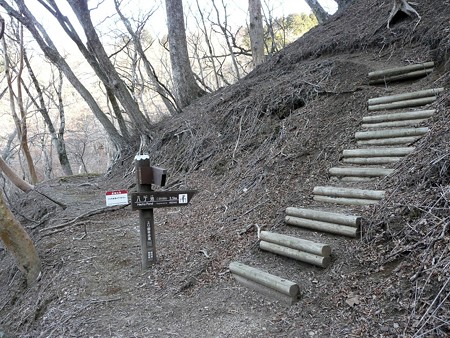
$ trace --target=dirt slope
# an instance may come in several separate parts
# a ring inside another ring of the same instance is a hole
[[[327,170],[338,163],[343,149],[355,147],[354,134],[367,110],[367,98],[449,85],[449,3],[441,1],[421,1],[417,8],[423,18],[418,26],[408,19],[394,23],[390,32],[385,26],[391,2],[359,0],[324,25],[315,29],[266,62],[237,84],[212,93],[187,109],[185,113],[154,126],[151,163],[169,169],[168,189],[194,188],[200,190],[189,207],[155,210],[159,263],[146,272],[140,269],[138,216],[129,207],[81,218],[60,232],[46,236],[52,227],[104,206],[104,191],[125,188],[134,189],[133,154],[125,158],[104,177],[82,176],[58,179],[40,184],[39,189],[66,203],[69,207],[64,211],[34,193],[18,196],[14,205],[21,221],[28,225],[35,238],[45,269],[41,281],[27,290],[9,255],[0,254],[0,326],[13,336],[34,337],[103,336],[122,337],[233,337],[248,336],[327,337],[412,335],[420,328],[414,323],[426,314],[430,318],[421,332],[444,337],[449,328],[435,318],[444,318],[450,309],[445,301],[431,317],[426,312],[435,299],[439,304],[447,294],[449,233],[445,225],[449,223],[449,95],[446,91],[437,102],[438,115],[430,122],[432,131],[416,145],[418,150],[398,167],[396,173],[381,182],[377,188],[388,190],[388,197],[381,206],[347,209],[366,216],[365,234],[361,240],[344,241],[335,237],[304,231],[303,237],[331,242],[334,250],[332,266],[320,269],[257,250],[256,225],[282,233],[294,232],[282,222],[286,206],[315,206],[311,196],[312,187],[329,183]],[[229,262],[236,259],[300,282],[302,297],[296,305],[288,308],[235,284],[227,269]],[[438,66],[429,77],[406,84],[374,87],[367,84],[367,73],[372,70],[434,59]]]

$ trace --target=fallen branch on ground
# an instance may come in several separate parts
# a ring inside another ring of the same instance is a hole
[[[56,230],[61,229],[76,224],[76,222],[88,217],[99,214],[111,211],[115,211],[120,210],[128,206],[130,204],[126,204],[126,205],[115,206],[111,207],[104,207],[97,209],[89,211],[83,214],[76,217],[70,221],[40,230],[40,232],[44,232],[45,233],[41,235],[43,236],[47,236],[56,233],[61,231],[53,231]]]

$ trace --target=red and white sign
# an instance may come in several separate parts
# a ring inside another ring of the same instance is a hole
[[[128,200],[128,191],[126,190],[117,190],[113,191],[107,191],[105,195],[106,197],[106,206],[124,205],[129,203]]]

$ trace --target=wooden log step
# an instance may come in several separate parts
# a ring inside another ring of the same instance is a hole
[[[380,200],[385,197],[385,192],[381,190],[367,190],[352,188],[347,188],[327,186],[318,186],[313,189],[313,195],[318,195],[334,197],[356,198],[365,199]]]
[[[411,111],[407,112],[386,114],[367,116],[363,117],[362,124],[362,128],[374,128],[395,127],[399,127],[415,125],[423,122],[434,114],[436,110],[422,110],[420,111]]]
[[[337,224],[325,222],[303,218],[291,216],[286,215],[285,218],[285,222],[288,224],[304,228],[311,230],[325,232],[333,234],[341,235],[354,238],[358,236],[359,232],[359,227],[354,227]]]
[[[375,148],[371,148],[355,149],[343,150],[343,156],[346,157],[400,157],[405,156],[409,154],[414,151],[415,147],[408,147],[388,148],[384,148],[379,147]]]
[[[291,236],[275,233],[267,231],[261,231],[260,235],[260,239],[263,241],[268,242],[289,248],[297,250],[319,256],[323,256],[325,257],[331,255],[331,248],[328,244],[319,243]]]
[[[427,68],[429,69],[424,69],[411,72],[403,74],[396,75],[383,77],[377,79],[369,80],[369,85],[379,84],[398,81],[403,81],[417,78],[426,76],[432,73],[434,68]]]
[[[372,181],[378,178],[376,177],[363,177],[352,176],[348,177],[338,177],[340,178],[334,177],[335,178],[342,182],[365,182]]]
[[[421,70],[425,70],[434,67],[434,63],[433,61],[429,61],[429,62],[422,63],[403,66],[386,69],[369,72],[368,75],[369,79],[373,79],[380,78],[388,76],[393,76]]]
[[[429,131],[429,127],[418,127],[414,128],[408,128],[386,129],[357,132],[356,132],[354,137],[358,140],[376,139],[391,138],[404,137],[417,136],[421,136],[425,134]]]
[[[354,227],[359,227],[361,223],[362,217],[353,215],[348,215],[337,213],[329,212],[318,210],[309,209],[292,207],[288,207],[285,211],[287,215],[296,217],[303,218],[337,224],[349,226]]]
[[[260,249],[274,253],[310,264],[325,268],[328,267],[331,262],[331,258],[328,256],[321,256],[294,249],[273,243],[268,242],[264,241],[260,241]]]
[[[374,98],[368,100],[368,106],[375,105],[384,104],[416,99],[432,97],[444,91],[444,88],[435,88],[413,92],[393,95]]]
[[[435,101],[438,98],[435,96],[431,96],[433,97],[428,97],[416,99],[406,100],[389,103],[374,105],[369,105],[368,107],[368,111],[376,111],[394,109],[407,108],[427,105]]]
[[[229,264],[229,268],[232,273],[240,276],[259,284],[267,287],[288,296],[294,297],[299,294],[299,288],[298,284],[281,277],[276,276],[264,271],[249,266],[238,262],[232,262]]]
[[[393,169],[379,168],[368,168],[348,167],[334,167],[329,169],[329,174],[332,176],[338,176],[347,177],[351,176],[364,177],[383,177],[388,175],[395,171]]]
[[[384,114],[367,116],[363,117],[362,122],[366,124],[385,122],[395,121],[410,120],[421,119],[425,119],[431,117],[436,111],[434,108],[429,110],[411,111],[398,113]]]
[[[401,157],[351,157],[349,158],[344,158],[343,157],[342,162],[350,164],[365,165],[379,165],[395,163],[401,160]]]
[[[394,121],[384,122],[369,124],[362,124],[361,127],[364,128],[387,128],[392,127],[390,128],[403,127],[416,126],[428,120],[426,119],[416,119],[412,120],[408,120]]]
[[[298,301],[299,296],[292,296],[286,295],[278,291],[271,288],[258,283],[236,274],[233,274],[233,276],[238,283],[263,295],[271,299],[275,299],[285,304],[290,306],[294,304]]]
[[[357,141],[357,145],[366,146],[379,146],[400,145],[406,145],[410,144],[414,142],[420,138],[420,136],[414,136],[410,137],[405,137],[389,138],[373,139],[363,140],[359,140]]]
[[[379,200],[367,199],[349,198],[339,197],[333,197],[317,195],[313,197],[314,200],[320,202],[337,204],[344,205],[348,205],[359,206],[376,204],[380,201]]]

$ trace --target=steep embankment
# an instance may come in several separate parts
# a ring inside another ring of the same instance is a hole
[[[437,113],[428,123],[431,132],[416,144],[416,152],[398,165],[391,165],[396,171],[373,188],[387,190],[388,196],[380,206],[356,208],[367,220],[363,238],[343,242],[328,235],[309,234],[333,242],[333,264],[325,270],[258,251],[256,226],[284,233],[292,231],[283,223],[285,207],[314,205],[311,195],[312,188],[329,183],[328,169],[338,164],[343,150],[355,147],[354,134],[367,110],[367,99],[374,97],[449,85],[449,34],[448,27],[449,5],[439,1],[422,3],[417,8],[423,18],[418,26],[410,19],[393,23],[391,32],[385,26],[391,3],[360,0],[324,25],[315,29],[266,62],[236,84],[204,97],[179,116],[161,122],[153,131],[154,142],[149,151],[153,164],[167,168],[169,173],[168,188],[190,187],[200,190],[189,207],[156,212],[159,264],[147,272],[140,271],[137,214],[127,209],[110,214],[81,219],[63,232],[41,238],[45,228],[68,221],[100,205],[104,190],[131,187],[135,181],[130,158],[115,167],[109,176],[96,180],[75,178],[44,183],[40,189],[67,198],[68,209],[61,211],[34,195],[25,196],[18,208],[29,218],[44,217],[49,220],[36,226],[39,251],[44,260],[45,272],[40,282],[25,292],[9,256],[3,257],[0,272],[0,326],[22,336],[110,335],[115,336],[263,336],[278,335],[293,336],[408,335],[417,331],[413,320],[426,318],[424,332],[440,325],[436,318],[448,312],[448,306],[441,302],[448,293],[448,263],[438,257],[448,257],[448,212],[449,94],[445,91],[436,104]],[[302,297],[297,304],[289,308],[240,287],[228,274],[228,263],[236,258],[300,282]],[[430,76],[404,85],[368,86],[368,71],[434,59],[438,66]],[[436,306],[440,305],[439,311],[430,316]]]

